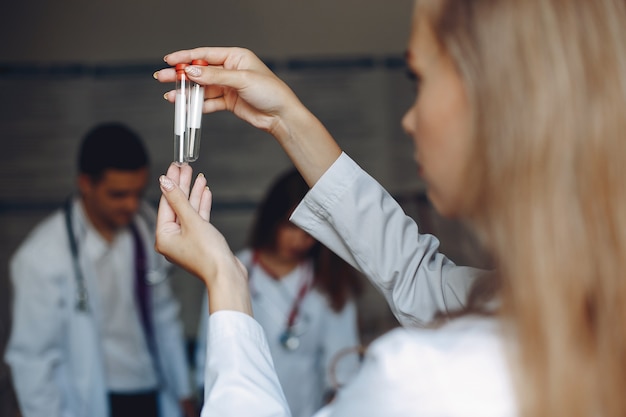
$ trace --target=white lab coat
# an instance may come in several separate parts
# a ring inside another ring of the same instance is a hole
[[[397,318],[408,328],[394,330],[371,345],[365,363],[355,379],[340,391],[336,401],[319,412],[319,416],[372,417],[376,416],[481,417],[514,417],[516,408],[498,322],[492,319],[470,317],[453,321],[437,330],[423,328],[440,312],[454,311],[463,307],[474,279],[482,271],[457,266],[438,251],[439,243],[434,236],[419,234],[417,226],[380,185],[365,173],[343,153],[312,189],[293,214],[292,221],[329,247],[366,275],[385,296]],[[289,412],[280,388],[262,329],[253,319],[241,313],[221,311],[209,317],[205,401],[202,416],[288,416]]]
[[[359,343],[356,304],[350,299],[339,313],[332,310],[325,295],[315,289],[308,291],[301,304],[296,327],[300,333],[300,346],[294,350],[288,350],[281,344],[280,339],[297,293],[303,280],[309,283],[313,281],[313,267],[310,261],[302,264],[289,274],[278,281],[271,277],[260,267],[252,262],[253,252],[247,248],[236,255],[248,269],[254,318],[263,327],[279,380],[294,417],[309,417],[323,405],[324,394],[333,388],[330,372],[334,361],[340,352],[359,348]],[[196,352],[196,369],[199,386],[204,386],[208,308],[207,296],[205,295],[198,331],[198,343]],[[350,374],[358,368],[359,356],[355,353],[346,356],[336,363],[334,375],[341,382],[346,381]]]
[[[11,259],[10,272],[14,291],[12,332],[6,350],[5,358],[10,368],[23,417],[110,417],[99,332],[99,302],[95,289],[96,284],[93,267],[85,256],[78,256],[89,297],[89,313],[78,311],[76,307],[77,286],[68,240],[63,211],[59,210],[40,223],[28,236]],[[159,406],[163,417],[181,416],[179,399],[190,396],[191,392],[181,324],[178,319],[179,307],[172,293],[167,277],[169,264],[152,249],[154,244],[154,210],[145,205],[136,223],[144,240],[147,255],[148,279],[156,284],[150,286],[154,333],[158,352],[158,365],[162,381],[159,399]],[[76,199],[73,211],[73,224],[80,249],[81,212]]]
[[[370,345],[360,372],[338,394],[335,400],[317,413],[315,417],[517,417],[517,406],[501,335],[500,323],[496,320],[482,317],[465,317],[452,321],[438,329],[412,328],[398,328],[381,337]],[[239,312],[220,311],[210,316],[208,350],[213,353],[208,359],[206,374],[207,387],[202,417],[289,417],[289,410],[278,383],[262,328],[251,317]]]

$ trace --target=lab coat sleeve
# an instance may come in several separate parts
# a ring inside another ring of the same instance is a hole
[[[318,181],[292,214],[291,220],[367,276],[385,297],[392,311],[401,324],[422,326],[431,321],[437,313],[455,311],[465,306],[471,286],[476,277],[485,271],[467,267],[459,267],[438,251],[440,243],[434,236],[420,233],[416,222],[404,213],[401,207],[378,182],[368,175],[343,152],[335,162]]]
[[[204,388],[205,380],[204,382],[207,351],[207,331],[209,324],[209,315],[208,294],[205,290],[203,297],[198,325],[195,350],[194,354],[195,364],[194,375],[197,388],[202,389]],[[252,258],[252,251],[248,249],[245,249],[235,254],[243,264],[247,266],[251,264]]]
[[[23,417],[56,417],[61,415],[61,390],[60,369],[66,366],[63,350],[63,345],[66,334],[64,306],[71,301],[64,298],[68,291],[63,289],[63,277],[57,273],[60,260],[49,259],[48,254],[59,254],[56,248],[60,243],[55,239],[31,239],[22,245],[11,260],[9,269],[13,290],[13,318],[11,335],[6,349],[5,358],[11,369],[13,381]]]
[[[201,417],[253,416],[258,417],[289,417],[290,412],[276,374],[264,331],[258,323],[251,317],[242,313],[233,311],[220,311],[210,314],[207,343],[207,358],[205,378],[205,399]]]

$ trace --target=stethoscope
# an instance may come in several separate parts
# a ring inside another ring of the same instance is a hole
[[[76,303],[75,307],[77,311],[84,312],[89,312],[89,296],[85,279],[79,261],[79,252],[78,245],[73,225],[73,199],[71,195],[66,201],[64,207],[64,214],[66,230],[68,238],[76,283]],[[150,273],[150,271],[145,270],[143,275],[145,276],[145,282],[149,285],[155,285],[160,283],[167,279],[166,273],[162,277],[154,278],[157,274]],[[141,240],[134,224],[131,224],[131,231],[135,240],[141,244]],[[142,259],[138,267],[145,269],[145,259]],[[135,264],[139,263],[139,259],[135,259]]]
[[[292,303],[292,306],[287,317],[287,321],[284,329],[279,336],[279,342],[286,350],[293,351],[297,349],[300,345],[300,337],[304,332],[298,324],[298,319],[300,315],[300,307],[306,295],[312,286],[311,280],[305,277],[310,276],[310,268],[304,267],[308,269],[303,272],[303,278],[295,298]],[[253,271],[254,267],[262,267],[259,261],[257,252],[255,251],[252,256],[251,262],[247,267],[249,274],[249,282],[252,284]],[[251,287],[251,294],[253,298],[259,297],[259,292]]]

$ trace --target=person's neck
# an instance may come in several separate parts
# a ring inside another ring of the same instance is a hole
[[[105,222],[101,220],[85,202],[81,199],[81,205],[86,216],[89,222],[100,236],[107,242],[110,243],[112,242],[117,231],[117,229],[112,228]]]
[[[301,261],[296,259],[292,260],[282,258],[272,251],[264,250],[257,250],[257,262],[266,272],[269,275],[276,280],[280,280],[294,270],[299,265]]]

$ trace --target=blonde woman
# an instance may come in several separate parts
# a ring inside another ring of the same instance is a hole
[[[416,79],[416,100],[403,119],[403,127],[413,137],[420,174],[428,185],[428,196],[441,214],[470,221],[496,261],[498,272],[474,284],[472,301],[464,313],[429,329],[398,329],[372,344],[361,372],[319,416],[626,416],[626,279],[626,119],[626,2],[619,0],[419,0],[416,5],[406,62]],[[189,76],[208,86],[204,111],[228,110],[275,137],[312,188],[291,218],[295,223],[346,258],[373,280],[393,286],[399,292],[408,291],[423,254],[410,250],[418,233],[380,186],[343,153],[325,128],[251,52],[239,49],[206,48],[172,53],[165,58],[169,65],[204,57],[212,64],[207,68],[190,67]],[[211,307],[209,343],[212,347],[206,375],[208,389],[203,415],[289,415],[260,328],[251,318],[245,271],[232,255],[224,239],[209,223],[210,193],[201,177],[190,191],[191,169],[171,167],[161,181],[163,196],[157,229],[157,249],[199,276],[207,284]],[[389,228],[361,228],[371,218],[384,219]],[[174,76],[169,68],[156,74],[160,81],[171,82]]]

